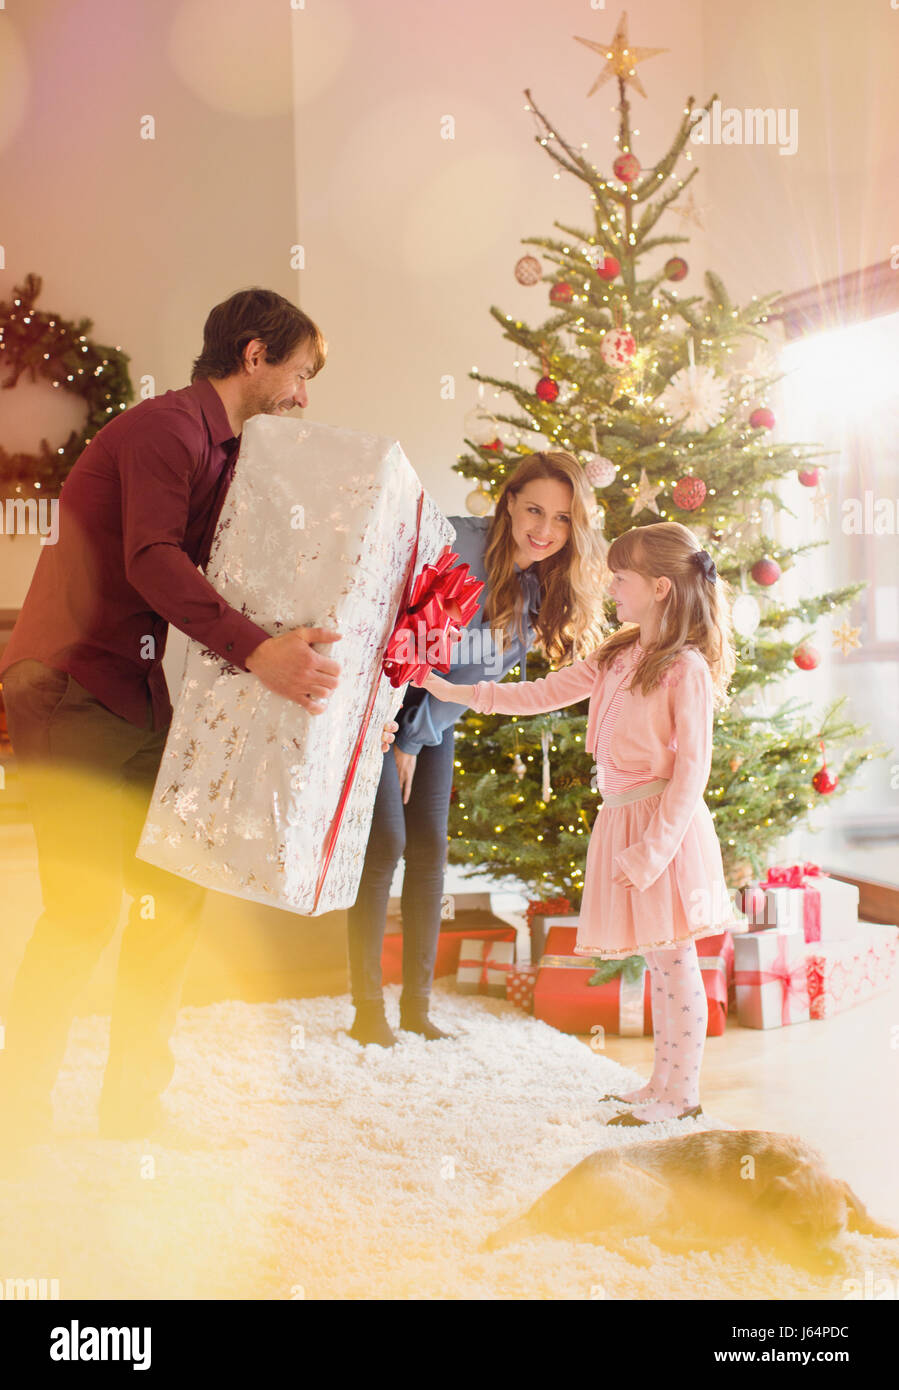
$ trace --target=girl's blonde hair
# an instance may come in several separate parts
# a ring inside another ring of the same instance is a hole
[[[729,703],[728,685],[736,665],[730,614],[730,585],[719,575],[713,582],[706,577],[702,565],[692,558],[702,549],[695,535],[680,522],[664,522],[630,529],[616,538],[608,549],[607,560],[609,571],[631,570],[649,579],[667,576],[672,584],[668,594],[659,606],[661,617],[658,636],[651,650],[641,658],[632,676],[631,686],[646,694],[658,684],[661,676],[685,646],[695,647],[705,658],[710,668],[715,706],[723,708]],[[639,625],[628,624],[605,639],[595,656],[603,667],[622,649],[639,639]]]
[[[503,484],[489,528],[485,555],[488,584],[485,618],[488,625],[524,636],[521,587],[515,571],[515,549],[508,500],[535,479],[552,478],[569,484],[572,491],[569,538],[560,550],[532,566],[540,579],[541,603],[535,626],[535,646],[553,664],[589,654],[609,629],[602,610],[602,596],[606,574],[604,559],[605,541],[593,522],[596,515],[596,497],[577,458],[566,450],[556,450],[526,455]]]

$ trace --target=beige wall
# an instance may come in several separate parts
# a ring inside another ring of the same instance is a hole
[[[0,279],[3,296],[30,269],[44,276],[43,308],[94,319],[94,338],[123,345],[135,380],[151,374],[159,391],[186,383],[208,308],[235,288],[259,281],[295,298],[322,323],[332,347],[328,367],[312,386],[310,417],[397,435],[431,491],[449,511],[462,509],[468,486],[449,470],[462,444],[462,419],[476,398],[469,368],[511,376],[515,354],[488,313],[490,303],[535,322],[546,310],[544,289],[518,287],[511,272],[524,236],[551,233],[553,220],[586,222],[586,196],[534,143],[521,89],[527,86],[564,134],[607,168],[616,126],[611,85],[586,99],[602,60],[571,37],[611,38],[620,10],[577,0],[457,0],[451,5],[408,0],[308,0],[301,10],[279,0],[8,0],[0,14],[0,239],[7,262]],[[886,0],[848,10],[836,0],[656,1],[629,7],[631,42],[670,50],[639,65],[649,100],[633,95],[638,152],[654,160],[666,146],[687,94],[736,106],[772,104],[799,110],[799,153],[786,158],[770,147],[692,147],[703,171],[693,184],[707,221],[685,252],[693,270],[683,290],[701,290],[705,264],[720,271],[736,296],[791,289],[883,259],[899,238],[899,187],[895,178],[899,101],[895,78],[899,17]],[[0,440],[9,448],[64,436],[78,409],[45,386],[0,395]],[[32,541],[0,540],[0,608],[20,603],[37,553]],[[140,118],[155,116],[156,140],[140,139]],[[443,375],[455,377],[456,399],[440,399]],[[306,270],[290,269],[293,245],[303,245]],[[455,119],[455,140],[440,139],[440,121]]]

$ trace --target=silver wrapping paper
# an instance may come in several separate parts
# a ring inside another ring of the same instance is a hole
[[[347,907],[355,902],[382,763],[381,732],[401,703],[405,688],[394,689],[380,670],[384,649],[397,619],[415,544],[417,504],[423,488],[399,444],[391,439],[309,422],[259,415],[246,422],[234,477],[219,519],[205,575],[219,593],[273,636],[297,627],[325,627],[342,632],[342,640],[323,650],[341,664],[340,680],[323,713],[315,717],[195,642],[189,645],[173,719],[137,857],[209,888],[311,916]],[[317,909],[312,907],[325,844],[371,689],[378,684],[372,716]],[[453,528],[425,492],[415,574],[454,540]]]

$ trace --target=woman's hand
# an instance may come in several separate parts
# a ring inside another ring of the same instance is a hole
[[[417,761],[417,755],[409,754],[394,746],[393,751],[396,763],[403,803],[408,804],[411,792],[411,787]]]
[[[612,882],[627,889],[633,889],[636,887],[624,872],[619,869],[612,873]]]
[[[421,687],[436,698],[444,702],[461,703],[460,696],[461,687],[453,684],[431,671],[425,680],[421,683]]]
[[[382,752],[386,753],[393,742],[395,735],[398,730],[398,722],[391,720],[385,723],[382,733]]]

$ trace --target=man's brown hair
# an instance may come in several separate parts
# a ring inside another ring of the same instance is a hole
[[[192,365],[191,380],[228,377],[240,370],[246,345],[253,339],[261,339],[266,345],[266,361],[270,366],[283,362],[305,342],[310,342],[313,349],[312,376],[316,375],[324,365],[328,346],[320,329],[301,309],[279,294],[257,287],[237,292],[211,310],[204,326],[203,349]]]

